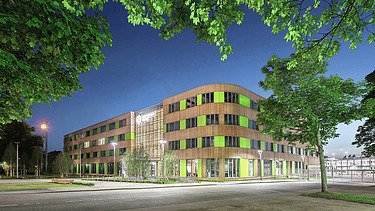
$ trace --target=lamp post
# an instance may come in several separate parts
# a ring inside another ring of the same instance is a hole
[[[113,167],[114,179],[115,177],[115,171],[116,157],[116,149],[115,151],[117,143],[113,142],[114,143],[111,143],[113,147],[113,150],[114,154],[113,152],[114,158],[114,162]]]
[[[258,151],[260,158],[260,175],[262,181],[262,167],[263,169],[262,160],[262,156],[263,150],[258,150]]]
[[[47,173],[48,161],[48,122],[45,122],[41,124],[40,127],[43,132],[44,130],[45,136],[44,135],[45,140],[45,170]]]
[[[305,155],[301,155],[302,161],[302,179],[304,179],[304,169],[305,165],[304,158],[305,160]]]
[[[168,142],[164,140],[160,140],[159,143],[161,144],[162,150],[162,175],[163,181],[165,176],[164,171],[164,145]]]

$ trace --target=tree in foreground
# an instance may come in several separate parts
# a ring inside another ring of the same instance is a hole
[[[13,144],[14,143],[9,143],[6,148],[5,147],[4,153],[2,157],[2,161],[6,163],[8,166],[7,175],[11,176],[10,177],[14,176],[15,167],[16,157],[16,150]]]
[[[366,117],[368,118],[363,125],[358,128],[355,138],[357,140],[352,143],[353,145],[357,145],[357,147],[363,147],[363,154],[368,157],[375,156],[375,69],[373,72],[366,76],[366,80],[370,90],[369,91],[362,101],[363,109],[367,113]]]
[[[164,166],[165,176],[168,178],[176,176],[176,175],[178,168],[178,159],[176,155],[174,154],[172,150],[168,149],[164,154]]]
[[[261,125],[266,125],[264,133],[269,134],[275,141],[285,140],[291,142],[298,142],[307,144],[308,146],[316,149],[319,155],[320,168],[321,172],[321,192],[327,192],[327,184],[326,169],[324,159],[324,147],[329,140],[338,136],[337,129],[337,124],[342,123],[348,124],[355,119],[360,119],[362,115],[360,107],[360,98],[366,90],[363,85],[357,84],[350,79],[345,80],[335,75],[327,77],[320,73],[325,73],[327,64],[318,60],[313,60],[309,63],[305,64],[301,64],[297,67],[288,69],[288,62],[294,58],[282,59],[274,56],[268,62],[266,66],[261,69],[266,76],[265,80],[260,82],[260,86],[267,91],[272,91],[273,93],[270,97],[260,102],[262,110],[257,119]]]
[[[65,153],[60,153],[53,162],[52,167],[54,173],[57,173],[61,175],[61,177],[66,176],[69,174],[70,167],[74,164],[73,163],[69,155]]]
[[[99,15],[89,15],[84,12],[72,12],[65,7],[63,1],[39,0],[0,0],[0,108],[0,124],[8,123],[14,120],[19,120],[31,116],[31,104],[43,102],[49,104],[50,100],[58,100],[81,88],[78,76],[94,67],[97,68],[105,60],[100,48],[106,45],[111,45],[111,36],[109,32],[109,26],[105,18]]]
[[[132,177],[145,178],[149,175],[148,174],[150,163],[150,159],[148,154],[142,145],[138,147],[134,148],[132,152],[131,153],[127,153],[125,159],[127,174],[128,177]]]

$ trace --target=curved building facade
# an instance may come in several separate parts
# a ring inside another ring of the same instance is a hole
[[[173,150],[179,161],[178,176],[183,177],[214,178],[242,178],[287,176],[299,173],[309,165],[318,165],[318,159],[305,149],[305,145],[299,143],[291,144],[284,141],[280,142],[273,142],[271,137],[260,134],[263,126],[258,126],[256,118],[259,111],[258,102],[262,97],[240,86],[228,84],[211,84],[198,87],[163,100],[161,104],[133,112],[128,113],[128,122],[130,126],[118,131],[130,134],[128,144],[123,146],[130,148],[145,142],[145,146],[150,153],[152,162],[150,174],[155,176],[160,174],[160,142],[161,135],[166,142],[165,149]],[[118,163],[114,166],[114,170],[108,171],[114,163],[104,157],[93,159],[87,158],[83,157],[83,165],[87,165],[84,172],[90,174],[99,174],[90,170],[94,164],[97,169],[97,163],[105,169],[99,173],[108,174],[119,171]],[[80,134],[88,134],[93,132],[86,132],[100,126],[98,124],[66,135],[67,140]],[[104,145],[110,147],[110,142],[121,142],[119,138],[109,140],[106,134],[98,135],[93,141],[97,138],[105,138]],[[82,141],[70,142],[65,142],[65,149],[74,143],[78,144],[87,140],[83,137]],[[91,150],[89,146],[84,153],[94,153],[97,147]],[[76,151],[66,150],[75,158]],[[80,166],[76,158],[75,160],[76,170]],[[117,119],[113,119],[115,126],[114,130],[118,130],[116,124]],[[105,121],[112,125],[112,121]],[[119,162],[120,157],[115,161]]]

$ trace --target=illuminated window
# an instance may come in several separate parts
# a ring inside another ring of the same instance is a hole
[[[84,143],[84,148],[86,148],[90,147],[90,142],[88,141]]]
[[[104,145],[105,143],[105,138],[102,138],[98,139],[98,145]]]

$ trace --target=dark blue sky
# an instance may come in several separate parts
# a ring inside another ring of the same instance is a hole
[[[272,55],[276,54],[280,57],[287,57],[293,50],[290,43],[285,43],[283,38],[284,34],[273,35],[268,27],[262,24],[260,17],[254,14],[246,14],[244,23],[240,26],[234,25],[228,31],[228,41],[233,44],[234,54],[229,56],[226,61],[221,61],[217,48],[206,43],[196,43],[194,35],[189,29],[166,42],[158,36],[158,31],[148,26],[133,26],[127,22],[126,13],[121,4],[109,2],[101,13],[108,17],[113,38],[113,46],[104,48],[105,62],[98,70],[92,70],[84,74],[80,78],[84,91],[80,91],[57,102],[52,102],[50,107],[44,104],[33,105],[33,116],[29,122],[36,127],[43,120],[49,121],[49,150],[63,150],[63,135],[129,111],[134,111],[161,102],[163,99],[198,86],[211,83],[228,83],[237,84],[264,96],[269,94],[262,91],[258,86],[258,82],[264,79],[260,69]],[[348,45],[343,45],[341,52],[330,61],[329,74],[338,74],[342,77],[360,80],[375,68],[374,62],[375,48],[365,43],[361,45],[354,51],[348,50]],[[343,135],[327,147],[327,152],[331,153],[338,149],[355,150],[349,146],[358,123],[354,126],[340,127],[340,131]]]

